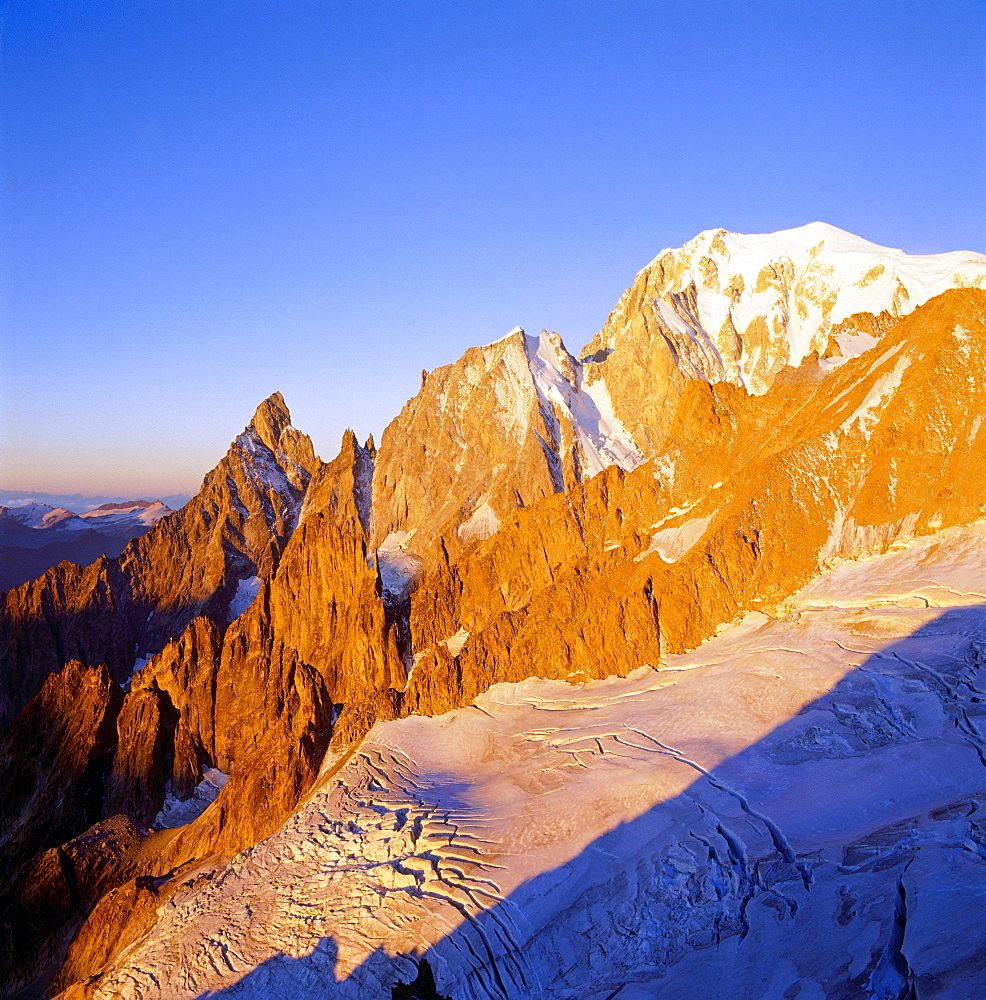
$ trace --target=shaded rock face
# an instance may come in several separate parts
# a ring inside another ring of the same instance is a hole
[[[231,447],[226,457],[206,478],[198,496],[178,512],[161,520],[148,534],[132,542],[118,559],[101,559],[85,568],[66,563],[6,594],[0,618],[0,721],[9,721],[41,685],[45,677],[73,658],[88,664],[104,663],[119,683],[130,675],[136,659],[158,651],[170,639],[179,636],[193,618],[203,615],[224,626],[230,604],[241,580],[269,575],[295,525],[308,482],[318,464],[309,439],[291,427],[289,415],[278,393],[260,406],[252,422]]]
[[[184,871],[180,878],[159,878],[139,876],[122,881],[102,894],[81,929],[74,937],[55,979],[49,989],[51,995],[67,990],[66,996],[84,997],[90,993],[85,982],[93,970],[100,970],[121,947],[139,937],[154,925],[158,909],[182,886],[194,882],[194,871]]]
[[[53,974],[69,941],[89,908],[114,884],[124,856],[135,847],[142,836],[132,821],[121,816],[77,839],[76,835],[99,820],[107,776],[113,757],[116,718],[123,696],[104,667],[87,667],[74,661],[50,678],[0,739],[0,947],[0,987],[12,992],[37,979]]]
[[[0,914],[4,943],[4,987],[11,991],[25,988],[40,995],[54,992],[56,987],[49,985],[62,964],[67,948],[81,927],[86,916],[106,894],[115,889],[136,867],[135,858],[145,833],[124,816],[117,816],[110,820],[99,823],[65,844],[42,853],[27,866],[16,886],[17,892],[5,897]]]
[[[175,732],[177,716],[166,695],[155,688],[130,692],[125,699],[116,724],[118,739],[112,767],[107,782],[102,813],[106,817],[127,813],[144,825],[150,824],[163,805],[166,784],[170,777],[169,759],[177,759]],[[187,787],[188,769],[180,761],[179,769],[185,782],[182,787],[188,795],[192,789]]]
[[[104,807],[104,816],[125,811],[149,824],[161,808],[168,788],[180,799],[189,799],[200,778],[201,766],[214,762],[215,734],[215,677],[221,654],[223,633],[212,620],[201,615],[133,677],[117,723],[118,741]]]
[[[7,873],[27,855],[60,844],[99,819],[104,780],[112,759],[115,741],[115,723],[123,695],[104,667],[88,667],[75,661],[47,679],[43,687],[0,740],[0,857]]]
[[[450,998],[439,994],[436,989],[434,976],[427,959],[422,959],[419,964],[417,974],[412,982],[405,984],[399,983],[394,986],[392,992],[392,1000],[450,1000]]]

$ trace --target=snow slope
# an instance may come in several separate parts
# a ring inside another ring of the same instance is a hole
[[[569,355],[559,335],[542,332],[540,338],[524,337],[532,377],[542,404],[542,411],[551,416],[557,427],[560,417],[569,423],[579,446],[579,452],[584,464],[582,473],[587,476],[595,475],[612,464],[629,471],[643,463],[643,456],[627,430],[614,414],[605,383],[583,384],[581,364]]]
[[[346,759],[327,761],[321,782],[278,833],[230,862],[202,868],[161,908],[154,928],[121,955],[96,992],[99,997],[389,998],[393,982],[413,980],[417,957],[426,953],[440,992],[455,998],[551,998],[555,1000],[815,1000],[913,995],[966,1000],[979,995],[986,943],[986,648],[986,523],[929,537],[878,558],[838,565],[796,595],[782,619],[752,614],[694,651],[625,678],[575,685],[536,679],[494,687],[467,708],[438,717],[379,723]]]
[[[642,331],[631,327],[641,310],[648,314],[647,337],[661,330],[673,346],[677,362],[685,377],[732,381],[757,394],[766,391],[780,365],[798,366],[812,351],[824,352],[831,331],[856,313],[904,315],[950,287],[986,287],[986,254],[962,251],[933,255],[908,255],[901,250],[882,247],[825,223],[815,223],[770,234],[745,235],[719,229],[704,231],[679,249],[666,249],[638,274],[634,286],[623,296],[600,335],[583,352],[600,360],[593,377],[612,381],[610,373],[620,368],[620,350],[628,341],[640,343]],[[838,336],[843,358],[854,357],[875,344],[870,330],[845,330]]]
[[[801,308],[789,309],[785,318],[790,364],[797,365],[808,353],[823,320],[834,326],[857,312],[878,313],[887,308],[899,315],[910,311],[950,287],[986,284],[986,254],[958,251],[934,255],[909,255],[901,250],[883,247],[827,224],[816,222],[801,227],[762,235],[745,235],[713,230],[703,232],[683,249],[694,247],[696,258],[671,289],[677,291],[693,280],[700,289],[698,315],[705,329],[718,330],[729,317],[737,329],[744,329],[756,315],[778,316],[787,302],[775,300],[776,286],[762,273],[765,267],[790,264],[795,279],[791,287]],[[719,294],[702,294],[715,287],[706,282],[700,262],[702,252],[718,265]],[[738,285],[737,278],[742,278],[744,288],[734,303],[724,292]]]
[[[114,530],[124,528],[153,527],[160,519],[173,511],[163,501],[131,501],[127,502],[105,504],[78,515],[97,531]]]

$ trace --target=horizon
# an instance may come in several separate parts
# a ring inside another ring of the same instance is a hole
[[[766,234],[820,220],[879,244],[917,254],[986,249],[986,129],[982,125],[986,8],[972,0],[956,0],[933,14],[921,3],[828,4],[793,9],[788,2],[683,6],[657,2],[536,8],[521,3],[312,5],[205,2],[191,8],[174,0],[92,5],[74,0],[2,9],[2,204],[9,223],[2,241],[0,413],[4,455],[0,487],[7,491],[128,497],[191,494],[271,392],[282,391],[295,423],[330,460],[346,428],[375,439],[417,389],[420,370],[450,364],[470,346],[492,342],[514,327],[556,330],[573,352],[592,339],[636,273],[666,247],[677,247],[707,229]]]

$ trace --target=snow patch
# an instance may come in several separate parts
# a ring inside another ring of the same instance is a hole
[[[406,547],[414,534],[414,530],[390,532],[376,551],[376,558],[384,598],[399,599],[406,597],[422,568],[422,561],[419,556],[407,551]]]
[[[456,634],[443,641],[450,654],[454,657],[458,656],[470,636],[470,632],[464,629],[460,629]]]
[[[181,800],[172,794],[170,781],[167,787],[168,792],[161,810],[154,818],[152,826],[157,829],[171,829],[187,824],[199,816],[217,797],[228,781],[229,775],[216,768],[206,768],[203,772],[202,780],[196,785],[191,798],[187,800]]]
[[[99,531],[105,527],[117,528],[142,526],[150,528],[157,524],[167,514],[173,513],[172,509],[160,501],[149,502],[143,501],[105,505],[78,515]]]
[[[465,544],[475,540],[484,540],[492,536],[499,528],[501,521],[488,501],[484,500],[475,510],[470,517],[458,527],[457,532],[459,539]]]
[[[856,330],[842,331],[833,337],[840,350],[840,356],[820,360],[819,364],[824,368],[835,368],[861,355],[876,346],[879,342],[878,338],[869,333]]]
[[[683,556],[701,539],[716,512],[705,517],[690,519],[679,525],[657,531],[652,535],[649,546],[636,557],[635,561],[639,561],[656,552],[663,561],[670,564],[676,562]]]
[[[910,364],[910,360],[906,357],[898,360],[894,368],[877,379],[862,402],[848,419],[841,424],[841,431],[850,431],[855,424],[868,439],[878,419],[877,411],[888,402],[890,397],[899,386],[903,374]]]
[[[254,602],[263,581],[258,575],[238,580],[236,592],[230,602],[228,613],[228,622],[231,623],[243,613]]]

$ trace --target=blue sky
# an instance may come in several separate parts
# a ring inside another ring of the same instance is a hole
[[[266,394],[279,389],[324,458],[333,457],[344,428],[377,435],[419,385],[420,370],[453,361],[467,346],[494,340],[514,326],[557,329],[574,352],[591,338],[637,270],[659,252],[711,227],[763,233],[819,219],[912,253],[986,248],[986,4],[978,0],[923,2],[556,0],[425,0],[55,2],[8,0],[0,5],[0,209],[4,223],[0,246],[0,486],[10,489],[161,494],[194,489]]]

